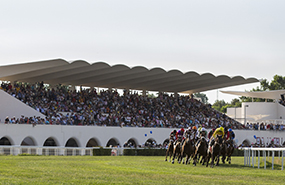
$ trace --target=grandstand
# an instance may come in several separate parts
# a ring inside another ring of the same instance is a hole
[[[223,75],[217,77],[210,73],[200,74],[193,72],[183,73],[177,70],[166,71],[161,68],[148,69],[140,66],[130,67],[123,65],[117,65],[111,66],[102,62],[91,64],[84,61],[76,61],[70,62],[60,59],[4,66],[0,66],[0,80],[5,82],[1,86],[4,91],[0,91],[1,101],[6,103],[1,105],[0,145],[23,145],[72,147],[114,146],[118,145],[123,146],[125,142],[130,142],[137,146],[151,143],[162,144],[166,142],[170,132],[175,128],[186,127],[193,125],[204,124],[209,128],[220,124],[230,126],[238,130],[242,126],[228,117],[212,109],[209,105],[205,105],[189,96],[180,96],[179,93],[186,93],[190,95],[197,92],[250,83],[259,81],[254,78],[246,79],[240,76],[230,77]],[[238,131],[236,143],[241,144],[246,138],[248,143],[253,140],[250,132]],[[147,97],[147,91],[158,91],[159,95],[154,99]],[[76,86],[90,87],[90,89],[76,92]],[[130,90],[142,90],[142,95],[129,93]],[[107,88],[107,91],[97,92],[96,87]],[[117,88],[124,90],[125,95],[118,95]],[[8,123],[4,123],[8,115]],[[49,83],[49,88],[44,87]]]

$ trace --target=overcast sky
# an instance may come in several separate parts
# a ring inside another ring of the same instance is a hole
[[[218,75],[222,74],[232,76],[240,75],[246,78],[255,77],[259,79],[264,78],[270,81],[275,74],[284,76],[285,42],[285,0],[270,1],[266,0],[180,0],[176,1],[164,0],[76,0],[28,0],[12,0],[6,1],[0,0],[0,65],[28,62],[59,58],[69,61],[81,59],[91,63],[103,61],[111,65],[118,64],[124,64],[130,66],[142,65],[148,68],[160,67],[166,70],[177,69],[183,72],[194,71],[201,73],[209,72]],[[222,89],[240,91],[249,90],[259,85],[259,82],[250,85],[238,86]],[[217,90],[205,92],[209,98],[211,104],[217,99]],[[218,98],[229,101],[237,96],[219,93]]]

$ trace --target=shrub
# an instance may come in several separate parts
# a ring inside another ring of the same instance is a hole
[[[93,155],[96,156],[106,156],[111,155],[111,150],[113,149],[109,148],[111,149],[107,148],[109,149],[105,149],[102,147],[98,148],[94,148],[93,151]]]

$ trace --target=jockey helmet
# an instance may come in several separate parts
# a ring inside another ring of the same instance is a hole
[[[184,132],[184,128],[179,129],[183,132]]]
[[[207,130],[203,127],[201,130],[202,132]]]
[[[193,125],[192,130],[197,130],[196,126],[194,126]]]
[[[232,132],[230,131],[232,131],[231,127],[228,131]]]

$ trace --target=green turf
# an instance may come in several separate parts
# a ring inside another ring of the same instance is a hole
[[[269,169],[272,165],[268,162],[268,170],[249,167],[244,167],[244,162],[243,157],[233,157],[231,165],[227,164],[221,164],[220,166],[212,168],[199,165],[195,167],[191,165],[173,164],[164,161],[164,157],[146,157],[124,156],[98,156],[94,157],[90,156],[0,156],[0,184],[151,184],[153,185],[160,184],[225,184],[229,185],[234,184],[285,184],[285,171],[280,171],[280,165],[276,165],[276,170]],[[262,162],[261,167],[264,167]]]

